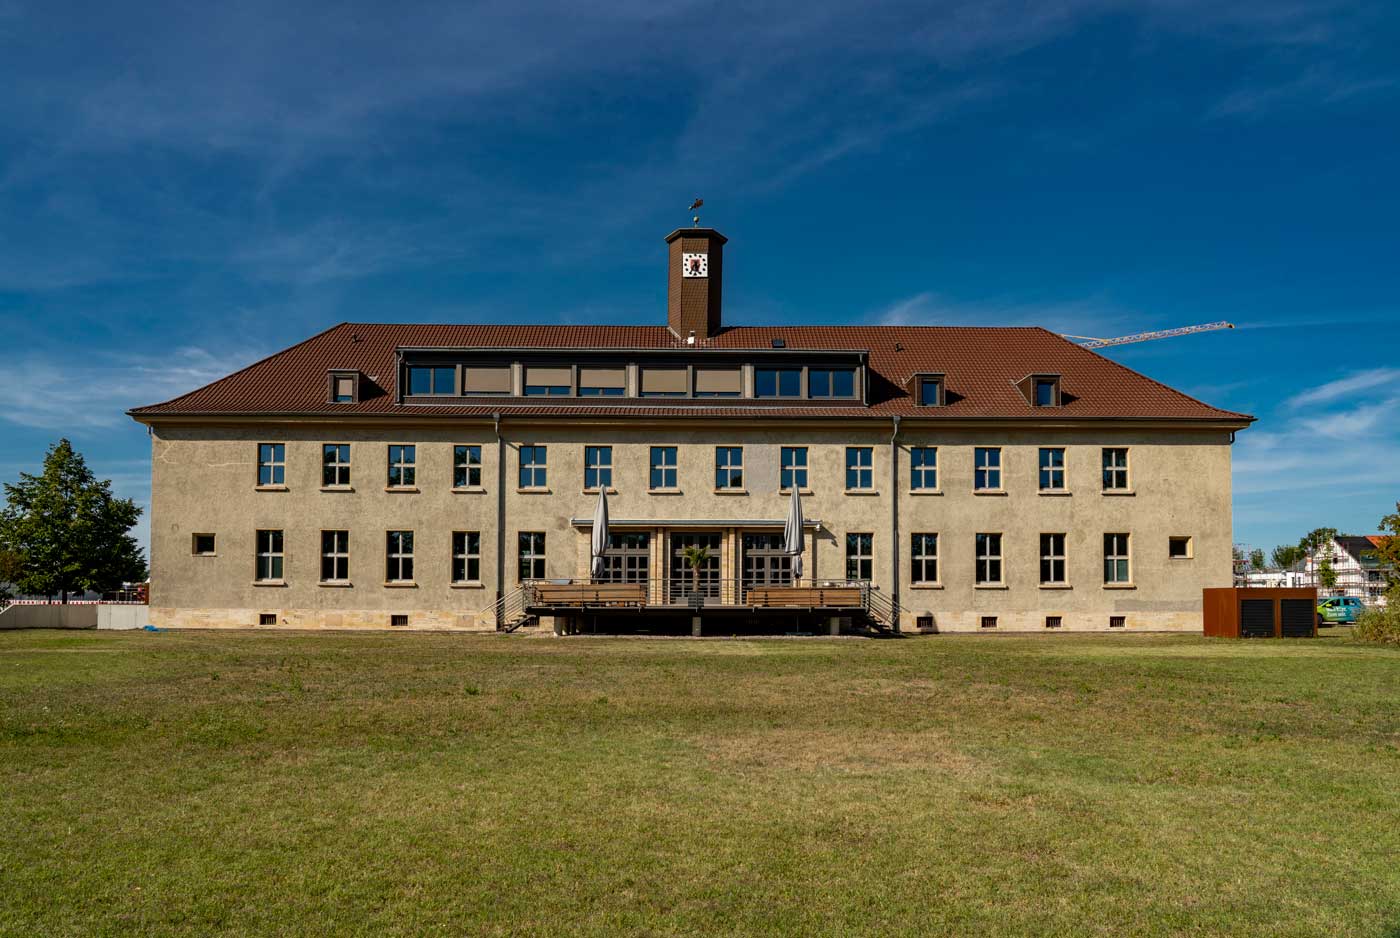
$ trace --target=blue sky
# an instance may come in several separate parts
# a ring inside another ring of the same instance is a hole
[[[615,3],[590,12],[575,4],[73,4],[0,0],[0,323],[9,345],[0,376],[0,479],[36,465],[50,441],[66,434],[125,495],[149,501],[147,439],[123,409],[171,397],[341,320],[654,323],[664,315],[663,234],[686,221],[690,198],[706,198],[703,220],[727,233],[726,318],[742,322],[1039,324],[1065,332],[1103,336],[1229,318],[1237,330],[1112,349],[1111,357],[1217,405],[1259,415],[1235,448],[1235,539],[1268,547],[1322,524],[1365,533],[1400,499],[1400,235],[1400,10],[1392,3],[1059,0],[1055,2],[704,4]]]

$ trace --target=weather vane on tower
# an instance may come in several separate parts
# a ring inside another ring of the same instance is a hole
[[[689,209],[690,211],[695,212],[704,204],[702,198],[696,198],[691,205]],[[693,216],[693,226],[699,228],[699,217],[698,213]]]

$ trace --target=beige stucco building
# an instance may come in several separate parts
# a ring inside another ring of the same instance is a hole
[[[1252,418],[1207,406],[1041,329],[909,327],[727,327],[721,315],[723,237],[710,229],[682,229],[668,237],[669,314],[666,326],[509,326],[342,324],[186,396],[131,412],[152,434],[152,622],[161,627],[436,628],[489,629],[520,624],[614,627],[815,630],[869,626],[907,631],[1198,629],[1202,588],[1231,583],[1230,444]],[[796,485],[805,519],[800,580],[782,535]],[[590,537],[601,488],[610,514],[608,546],[595,576]]]

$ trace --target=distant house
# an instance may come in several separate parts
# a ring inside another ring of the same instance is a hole
[[[1375,554],[1381,543],[1383,535],[1340,535],[1307,559],[1306,572],[1310,579],[1316,576],[1318,566],[1324,557],[1330,557],[1332,566],[1338,576],[1335,589],[1319,591],[1324,594],[1357,598],[1370,605],[1384,606],[1386,602],[1387,568]]]

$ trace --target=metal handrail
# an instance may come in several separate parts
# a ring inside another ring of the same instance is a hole
[[[540,598],[544,594],[563,592],[560,598],[571,603],[606,605],[697,606],[746,606],[761,607],[770,604],[749,602],[754,591],[793,589],[820,590],[851,589],[860,591],[860,606],[868,609],[868,598],[873,589],[868,581],[810,577],[769,582],[746,578],[702,578],[697,589],[694,580],[688,576],[678,577],[615,578],[607,576],[546,578],[524,581],[521,585],[525,607],[549,604]],[[616,587],[641,587],[640,596],[634,597]]]

